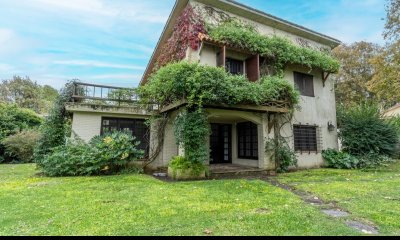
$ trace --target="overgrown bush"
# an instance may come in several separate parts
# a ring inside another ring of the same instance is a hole
[[[327,167],[331,168],[340,169],[355,169],[359,168],[360,164],[360,160],[356,157],[348,153],[338,151],[333,149],[331,149],[323,151],[322,155],[325,160],[327,164]]]
[[[1,143],[4,139],[19,132],[24,130],[37,128],[42,122],[42,118],[32,111],[28,109],[19,108],[15,105],[11,104],[0,103],[0,163],[5,162],[9,162],[18,160],[11,155],[6,153],[5,146]]]
[[[39,132],[32,130],[26,130],[10,136],[6,138],[1,142],[5,147],[5,154],[10,158],[16,161],[25,163],[29,163],[33,161],[33,154],[35,145],[39,137]]]
[[[69,115],[65,108],[65,104],[71,101],[72,96],[74,87],[72,82],[68,82],[65,86],[61,91],[47,117],[42,125],[40,129],[41,135],[40,139],[39,139],[34,152],[34,158],[36,163],[40,165],[45,156],[52,152],[52,149],[56,147],[62,146],[65,144],[68,133],[68,119]]]
[[[176,175],[176,171],[179,170],[188,170],[193,177],[197,177],[198,176],[202,173],[207,170],[206,166],[201,162],[195,162],[181,156],[177,156],[170,161],[169,166],[173,171],[174,173],[172,174]]]
[[[83,176],[94,175],[113,174],[127,168],[128,164],[143,157],[143,151],[137,149],[139,143],[131,134],[118,132],[113,132],[100,137],[96,137],[88,144],[79,139],[68,139],[65,145],[54,148],[51,153],[45,156],[39,165],[45,175],[54,177],[57,176]]]
[[[374,168],[387,165],[389,163],[393,162],[393,159],[387,156],[378,154],[373,152],[371,152],[358,156],[354,156],[346,152],[331,149],[323,151],[323,156],[327,163],[327,167],[331,168],[340,169],[361,169]]]
[[[266,146],[265,151],[273,157],[277,166],[277,171],[280,173],[288,172],[290,167],[294,167],[297,166],[298,160],[295,152],[290,147],[286,140],[282,137],[281,137],[276,140],[272,139],[266,142]]]
[[[346,109],[339,109],[338,114],[338,118],[340,130],[340,137],[343,145],[344,151],[355,156],[363,156],[372,152],[378,155],[393,156],[396,152],[396,147],[399,141],[396,127],[388,121],[384,119],[381,115],[378,107],[373,104],[364,103],[358,106],[353,106]]]

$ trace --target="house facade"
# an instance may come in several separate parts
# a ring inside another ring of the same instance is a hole
[[[272,156],[265,151],[267,142],[279,136],[283,136],[298,155],[298,168],[313,168],[323,166],[322,149],[338,149],[338,138],[336,128],[336,111],[334,85],[328,74],[318,69],[313,69],[300,65],[288,65],[284,68],[284,78],[301,92],[300,108],[296,110],[291,118],[284,117],[288,111],[284,104],[274,103],[268,106],[226,106],[216,103],[205,107],[208,117],[212,134],[206,143],[210,150],[209,164],[231,164],[251,167],[267,170],[275,170],[277,166]],[[129,129],[142,142],[141,146],[146,152],[147,158],[151,159],[150,167],[166,167],[173,157],[184,154],[184,150],[176,144],[173,122],[184,106],[183,102],[177,103],[162,109],[146,106],[116,106],[96,104],[95,100],[99,98],[93,93],[92,102],[88,103],[77,101],[67,105],[67,110],[73,113],[72,132],[87,141],[106,130]],[[163,45],[171,38],[177,20],[184,10],[189,5],[199,14],[209,21],[216,21],[211,11],[238,19],[254,26],[262,35],[283,37],[300,46],[314,49],[319,51],[328,52],[340,44],[338,40],[332,38],[232,1],[226,0],[177,0],[140,85],[145,85],[156,64],[157,59],[162,53]],[[232,74],[243,74],[251,81],[256,81],[267,71],[262,66],[264,59],[260,56],[209,38],[205,35],[199,34],[200,47],[194,50],[188,46],[184,60],[214,67],[223,67]],[[156,122],[149,126],[144,122],[151,117],[153,111],[169,114],[169,120],[161,127]],[[102,93],[105,86],[97,86],[97,94]]]

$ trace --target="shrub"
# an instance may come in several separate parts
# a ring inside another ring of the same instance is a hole
[[[17,105],[0,103],[0,162],[9,162],[17,160],[5,152],[5,146],[1,143],[4,139],[21,131],[28,129],[32,129],[37,127],[41,124],[42,120],[39,115],[32,111],[27,109],[20,108],[16,106]]]
[[[207,169],[203,162],[198,162],[192,161],[186,158],[181,156],[177,156],[170,161],[169,166],[173,171],[174,177],[175,178],[177,170],[189,170],[191,175],[194,177],[198,177],[202,172],[207,171]]]
[[[99,170],[98,168],[93,166],[93,162],[96,160],[93,154],[93,148],[89,145],[80,140],[74,139],[69,139],[64,146],[61,146],[54,148],[51,154],[44,156],[39,166],[45,175],[52,177],[65,176],[78,176],[91,175],[95,172]]]
[[[355,106],[345,109],[340,109],[338,116],[340,131],[339,135],[342,141],[344,151],[356,156],[362,156],[373,152],[379,155],[393,156],[396,151],[396,147],[399,141],[396,128],[393,124],[382,118],[378,107],[372,104],[365,103],[359,106]]]
[[[325,160],[327,163],[327,167],[331,168],[340,169],[355,169],[359,167],[360,160],[356,157],[344,152],[340,152],[336,150],[330,149],[328,150],[323,151],[322,155]]]
[[[358,156],[354,156],[348,153],[344,152],[337,151],[337,150],[330,149],[323,151],[323,156],[327,163],[327,167],[338,169],[361,169],[374,168],[385,165],[393,161],[390,157],[372,152],[362,155]]]
[[[286,140],[282,137],[281,137],[276,141],[273,139],[269,141],[266,142],[266,146],[265,151],[273,156],[277,165],[277,171],[280,173],[288,172],[290,167],[297,166],[298,160],[296,154],[289,146],[289,145]]]
[[[2,143],[5,147],[5,152],[7,155],[20,162],[29,163],[33,161],[33,154],[35,145],[39,137],[39,132],[31,130],[27,130],[8,137],[3,140]]]
[[[41,135],[35,148],[34,155],[35,162],[40,166],[42,164],[41,162],[47,154],[51,153],[53,148],[61,146],[65,144],[68,131],[68,118],[69,116],[65,108],[65,104],[70,101],[73,94],[73,83],[69,81],[61,91],[47,117],[42,125],[40,129]]]
[[[108,168],[108,172],[115,173],[126,167],[127,163],[143,158],[144,154],[144,150],[138,150],[137,148],[140,144],[140,142],[135,140],[135,138],[130,133],[118,132],[113,132],[111,133],[106,133],[105,135],[92,139],[90,143],[95,150],[96,164],[94,165],[103,165]]]
[[[138,143],[131,134],[118,132],[113,132],[100,137],[96,137],[88,144],[78,139],[68,139],[65,145],[54,148],[51,153],[44,157],[39,166],[43,171],[43,173],[49,176],[83,176],[94,175],[113,174],[125,169],[130,162],[137,160],[143,157],[143,150],[137,150]]]

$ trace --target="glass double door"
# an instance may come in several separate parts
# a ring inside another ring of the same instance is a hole
[[[212,133],[210,137],[210,163],[215,164],[232,163],[232,125],[228,124],[211,124]]]

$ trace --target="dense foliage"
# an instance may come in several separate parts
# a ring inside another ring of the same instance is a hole
[[[65,103],[70,102],[73,94],[73,83],[69,81],[61,91],[48,115],[45,120],[40,129],[41,135],[36,146],[35,151],[34,157],[36,162],[40,165],[45,155],[51,153],[52,149],[64,145],[69,131],[68,118],[69,116],[65,108]]]
[[[12,155],[6,153],[5,146],[1,143],[4,139],[26,129],[32,129],[37,127],[41,124],[42,120],[36,113],[28,109],[20,108],[13,104],[0,103],[0,162],[4,162],[17,161]]]
[[[170,161],[169,166],[173,171],[173,174],[176,175],[177,170],[190,171],[190,174],[195,178],[197,177],[206,170],[206,168],[202,162],[194,162],[185,157],[179,156],[177,156]]]
[[[389,163],[393,162],[393,159],[385,155],[378,154],[373,152],[371,152],[361,155],[356,156],[343,151],[339,151],[332,149],[326,150],[321,153],[327,164],[327,167],[331,168],[340,169],[358,169],[375,168],[381,166],[387,165]]]
[[[280,137],[276,140],[272,139],[266,142],[266,147],[265,149],[266,153],[270,154],[271,157],[275,159],[275,162],[277,166],[277,171],[281,173],[286,172],[288,172],[290,167],[294,167],[297,166],[298,160],[295,152],[290,147],[286,140],[282,137]]]
[[[18,162],[29,163],[33,161],[33,157],[34,149],[36,143],[39,137],[39,133],[34,130],[26,130],[10,136],[6,138],[1,142],[5,148],[5,153],[6,157],[13,160]]]
[[[205,24],[201,17],[200,17],[189,4],[184,10],[177,20],[171,37],[163,47],[161,53],[156,62],[157,68],[164,66],[169,63],[177,61],[182,60],[186,57],[186,52],[189,47],[194,50],[198,49],[200,45],[200,40],[197,34],[205,32]]]
[[[326,72],[334,73],[338,71],[340,66],[339,62],[326,53],[308,48],[300,47],[294,44],[289,40],[284,38],[275,36],[269,37],[260,34],[255,27],[241,22],[237,20],[231,20],[222,23],[216,27],[210,30],[209,34],[213,39],[226,42],[232,45],[260,54],[270,60],[277,73],[282,73],[282,72],[287,64],[297,64],[320,69]]]
[[[327,164],[327,167],[331,168],[340,169],[354,169],[358,168],[359,162],[360,162],[358,158],[348,153],[344,152],[340,152],[336,150],[332,149],[327,150],[323,151],[322,155],[325,160]]]
[[[40,165],[41,170],[48,176],[80,176],[93,175],[112,174],[127,168],[129,163],[143,157],[143,150],[137,150],[138,143],[131,134],[126,133],[114,132],[95,138],[88,144],[78,139],[68,139],[65,145],[54,148],[52,152],[44,157]]]
[[[198,110],[190,112],[186,111],[179,114],[175,121],[175,134],[178,145],[182,146],[185,150],[185,157],[193,162],[199,163],[203,163],[209,159],[209,148],[205,143],[209,137],[210,133],[207,116],[202,110]]]
[[[52,103],[56,98],[58,94],[57,90],[47,85],[42,86],[33,81],[29,77],[23,78],[18,76],[14,76],[13,79],[7,80],[3,80],[0,84],[0,101],[12,104],[16,104],[18,107],[30,109],[38,113],[47,113]]]
[[[367,154],[371,152],[382,155],[392,156],[396,151],[396,146],[399,140],[396,127],[387,120],[382,117],[378,107],[372,104],[365,103],[358,106],[355,106],[339,110],[338,119],[340,127],[340,137],[345,151],[353,155],[359,156]]]
[[[296,106],[299,102],[299,94],[289,82],[283,79],[276,77],[264,77],[259,81],[254,83],[247,80],[244,76],[232,75],[228,73],[222,68],[204,66],[183,61],[178,63],[172,63],[162,68],[152,75],[148,84],[140,88],[139,92],[143,101],[150,102],[156,102],[164,106],[174,103],[183,99],[187,100],[190,106],[202,107],[205,104],[215,103],[232,105],[239,104],[247,104],[262,105],[268,102],[281,100],[289,102],[292,108]]]
[[[349,106],[355,104],[359,104],[367,100],[372,101],[376,101],[376,94],[371,90],[370,85],[371,84],[375,74],[375,70],[372,61],[381,53],[382,49],[379,45],[361,41],[363,42],[358,42],[348,45],[344,44],[334,49],[333,54],[341,63],[341,67],[338,74],[333,75],[333,79],[335,82],[335,88],[336,98],[338,105],[342,105]]]

